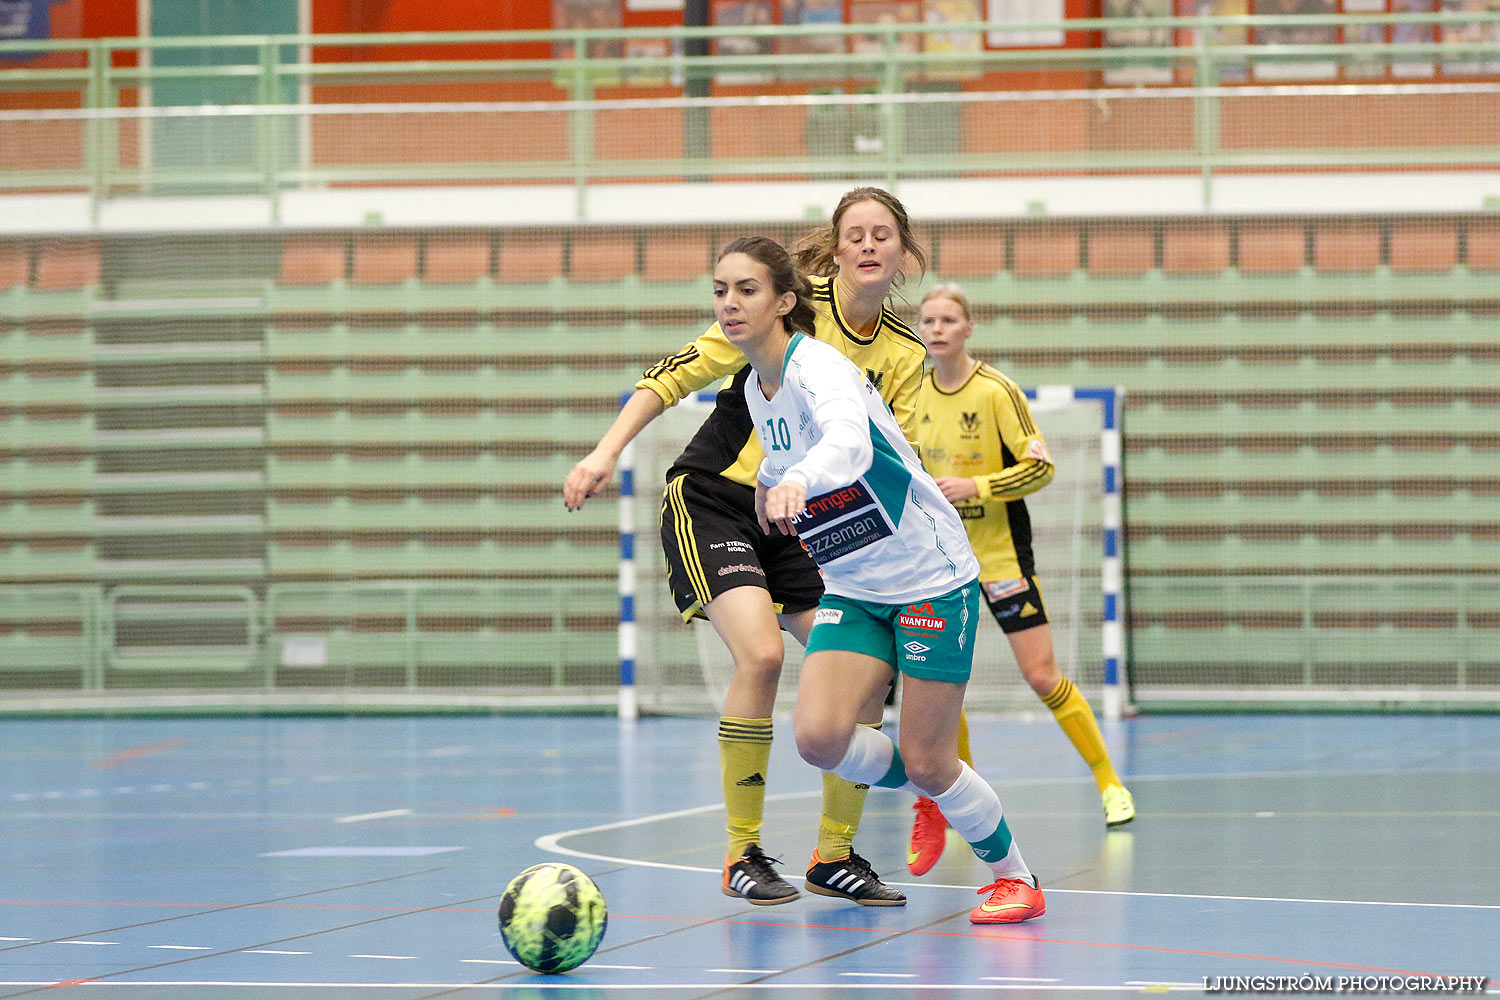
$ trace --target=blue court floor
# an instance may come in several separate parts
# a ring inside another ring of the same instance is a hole
[[[1050,717],[973,719],[978,769],[998,788],[1018,842],[1047,893],[1047,914],[1025,925],[977,928],[966,921],[988,872],[956,840],[930,875],[914,880],[903,867],[912,799],[886,789],[872,791],[856,847],[911,898],[906,908],[868,908],[808,894],[788,905],[758,909],[719,893],[722,825],[714,719],[474,716],[0,721],[0,997],[225,998],[644,997],[1045,996],[1218,991],[1237,977],[1288,977],[1304,986],[1411,976],[1483,976],[1500,993],[1500,717],[1480,716],[1145,716],[1105,727],[1141,815],[1133,825],[1107,834],[1092,781]],[[509,961],[493,916],[505,883],[527,865],[565,859],[594,876],[610,904],[609,929],[594,959],[568,975],[537,976]],[[789,724],[778,720],[764,845],[796,883],[815,841],[819,777],[795,757]]]

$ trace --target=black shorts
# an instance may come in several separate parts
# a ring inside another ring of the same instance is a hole
[[[1039,584],[1035,576],[1027,576],[1014,580],[981,582],[981,592],[993,615],[1005,634],[1011,634],[1049,623]]]
[[[754,515],[754,488],[710,474],[691,471],[668,480],[661,513],[660,532],[672,596],[685,621],[702,616],[702,607],[726,590],[753,585],[767,590],[778,613],[796,613],[816,607],[824,591],[817,565],[795,536],[763,533]]]

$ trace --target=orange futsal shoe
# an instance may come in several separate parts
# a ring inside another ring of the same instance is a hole
[[[939,860],[945,848],[948,824],[938,805],[929,797],[919,796],[913,806],[916,813],[910,836],[908,855],[908,868],[913,876],[924,876]]]
[[[989,892],[990,896],[970,913],[971,923],[981,924],[1019,923],[1040,916],[1045,912],[1045,903],[1039,884],[1034,888],[1023,879],[1009,878],[999,880],[976,891],[981,894]]]

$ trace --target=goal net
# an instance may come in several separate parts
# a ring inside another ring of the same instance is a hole
[[[1124,679],[1119,514],[1119,395],[1116,390],[1048,386],[1026,391],[1058,470],[1052,483],[1026,499],[1032,523],[1036,559],[1060,667],[1106,716],[1118,717],[1124,700]],[[710,624],[700,619],[684,625],[668,590],[659,532],[659,511],[665,473],[713,406],[711,392],[673,406],[637,437],[622,460],[621,656],[623,713],[718,713],[733,673],[732,658]],[[969,711],[1001,712],[1033,709],[1039,703],[1023,679],[999,625],[982,621],[966,701]],[[792,711],[802,663],[802,647],[785,633],[786,655],[776,706],[778,715]]]

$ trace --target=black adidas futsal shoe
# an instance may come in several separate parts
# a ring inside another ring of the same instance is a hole
[[[849,899],[866,906],[904,906],[907,900],[904,894],[884,884],[866,860],[853,852],[845,859],[824,862],[815,851],[806,874],[806,886],[812,892],[821,895]]]
[[[757,844],[750,844],[738,860],[726,865],[721,889],[725,895],[741,897],[756,905],[773,905],[789,902],[799,897],[800,893],[776,873],[770,866],[781,861],[766,856]]]

